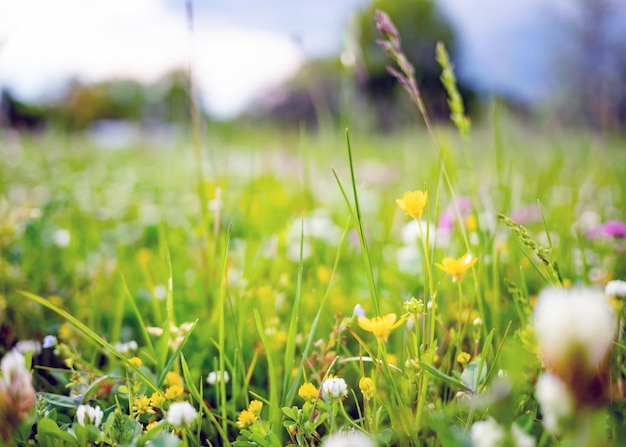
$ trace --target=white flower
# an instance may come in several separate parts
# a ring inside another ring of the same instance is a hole
[[[535,447],[536,443],[534,438],[522,430],[523,429],[514,423],[512,426],[512,434],[515,446],[518,447]]]
[[[475,422],[472,426],[470,433],[470,437],[474,446],[477,447],[498,447],[502,445],[506,437],[506,430],[494,419],[490,417],[490,418],[484,421]]]
[[[190,403],[186,402],[175,402],[170,405],[167,414],[167,422],[172,425],[179,426],[190,424],[196,419],[197,415],[197,411]]]
[[[35,340],[24,340],[17,342],[13,349],[24,355],[30,351],[32,351],[34,355],[38,355],[41,351],[42,346],[40,342]]]
[[[163,334],[164,330],[162,328],[158,327],[146,327],[146,331],[151,335],[155,336],[159,336]]]
[[[403,246],[397,249],[396,254],[396,262],[399,270],[404,273],[419,275],[422,273],[423,257],[420,250],[414,245],[406,245],[408,246]]]
[[[138,345],[136,341],[132,340],[128,342],[117,342],[114,346],[115,350],[120,353],[125,354],[138,349]]]
[[[340,378],[329,378],[324,380],[322,384],[322,394],[324,398],[332,400],[335,399],[339,399],[348,395],[347,385],[344,379]]]
[[[548,432],[557,435],[560,431],[560,422],[572,415],[574,408],[574,400],[566,384],[559,379],[554,373],[546,372],[538,379],[536,390],[536,397],[539,402],[543,416],[543,422]]]
[[[605,287],[605,295],[612,297],[626,297],[626,281],[620,280],[612,280],[607,283]]]
[[[25,366],[25,359],[23,355],[19,352],[15,350],[11,350],[4,356],[0,362],[0,368],[2,372],[2,377],[8,388],[11,384],[14,377],[21,375],[28,372]]]
[[[362,316],[366,316],[366,312],[363,308],[360,303],[357,303],[354,308],[353,310],[353,314],[358,317]]]
[[[46,349],[47,348],[51,348],[57,345],[57,338],[53,335],[46,335],[43,340],[42,348]]]
[[[69,246],[71,239],[70,232],[66,229],[56,229],[53,234],[52,237],[54,244],[60,248],[65,248]]]
[[[595,370],[605,358],[613,342],[616,321],[613,308],[603,294],[593,289],[585,288],[563,289],[551,288],[540,292],[534,311],[534,327],[541,354],[549,366],[577,365],[581,362],[589,370]]]
[[[339,432],[332,434],[323,440],[321,447],[376,447],[372,439],[364,433],[354,430],[349,431]]]
[[[164,300],[167,296],[168,290],[167,292],[167,288],[163,285],[161,284],[157,285],[153,288],[153,297],[160,301]]]
[[[102,421],[103,417],[103,410],[99,407],[92,407],[88,405],[80,405],[76,411],[76,415],[78,423],[83,426],[90,425],[94,425],[95,427],[99,427]]]
[[[25,418],[35,403],[35,391],[32,385],[32,375],[26,368],[24,355],[14,349],[5,354],[0,363],[0,368],[2,372],[2,376],[0,379],[0,400],[5,406],[4,410],[14,412],[20,418]]]
[[[208,384],[213,385],[214,385],[219,382],[220,382],[221,377],[225,381],[223,382],[228,383],[230,379],[229,374],[226,370],[220,373],[220,371],[213,371],[208,374],[208,375],[206,380]]]

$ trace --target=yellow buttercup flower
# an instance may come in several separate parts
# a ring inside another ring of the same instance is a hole
[[[362,377],[359,381],[359,387],[363,395],[366,399],[370,399],[374,396],[376,388],[374,382],[371,378],[367,377]]]
[[[407,214],[417,220],[420,220],[424,209],[426,205],[428,200],[428,196],[426,191],[415,190],[417,191],[408,191],[404,193],[402,199],[396,199],[396,202],[399,208]]]
[[[467,254],[462,257],[458,259],[447,257],[442,260],[442,263],[434,263],[437,267],[453,277],[453,282],[462,280],[465,273],[468,270],[477,262],[477,258],[473,258],[470,254]]]
[[[405,319],[404,317],[397,321],[397,317],[395,313],[391,313],[386,315],[374,317],[370,319],[364,316],[359,317],[357,321],[359,326],[366,331],[371,332],[377,337],[379,341],[386,341],[391,331],[401,325]]]
[[[319,394],[319,390],[313,384],[309,382],[305,382],[298,390],[298,395],[306,401],[312,402],[316,400]]]
[[[252,412],[248,410],[242,410],[239,415],[236,424],[240,429],[243,429],[255,423],[256,422],[258,417]]]

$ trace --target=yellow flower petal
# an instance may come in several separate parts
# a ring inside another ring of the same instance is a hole
[[[442,270],[453,277],[453,281],[461,281],[466,271],[470,269],[476,262],[478,258],[474,258],[469,254],[467,254],[462,257],[458,259],[447,257],[443,259],[441,263],[435,263],[435,266]]]
[[[404,317],[397,321],[396,322],[397,317],[395,313],[391,313],[386,315],[371,318],[371,319],[364,316],[359,317],[357,321],[358,325],[364,330],[373,333],[380,341],[386,341],[391,331],[401,325],[404,321]]]
[[[396,202],[399,208],[407,214],[417,220],[420,220],[424,209],[428,200],[428,195],[426,191],[415,190],[417,191],[406,191],[401,199],[396,199]]]

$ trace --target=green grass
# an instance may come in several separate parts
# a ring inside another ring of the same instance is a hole
[[[543,429],[533,383],[541,370],[528,329],[534,297],[554,280],[554,274],[495,214],[514,216],[521,208],[541,206],[543,214],[523,223],[531,241],[553,250],[547,256],[556,261],[564,283],[604,286],[609,278],[626,278],[623,240],[587,240],[584,223],[593,215],[599,221],[626,218],[626,142],[581,133],[563,133],[501,119],[471,130],[465,143],[452,128],[435,128],[441,159],[423,127],[387,135],[350,133],[351,160],[343,131],[320,135],[249,128],[227,132],[211,132],[204,151],[204,192],[198,193],[195,151],[186,136],[167,147],[131,147],[117,152],[95,147],[83,137],[52,134],[34,137],[0,134],[0,281],[2,354],[19,341],[56,335],[62,345],[33,357],[34,388],[46,396],[14,435],[13,442],[63,445],[50,420],[64,432],[76,425],[74,407],[81,403],[101,406],[105,414],[99,441],[144,445],[150,437],[162,445],[176,445],[179,438],[189,445],[282,445],[290,441],[314,444],[339,427],[361,427],[385,445],[468,445],[471,424],[493,414],[502,424],[515,421],[541,445],[557,445],[559,441]],[[174,372],[184,378],[182,397],[200,411],[195,423],[179,432],[164,422],[145,433],[148,422],[163,419],[168,400],[151,413],[139,414],[132,404],[134,397],[167,393],[166,372]],[[402,316],[412,296],[426,303],[436,297],[436,312],[414,313],[414,326],[400,325],[384,343],[359,327],[352,311],[359,303],[370,317],[392,313]],[[410,219],[396,207],[395,199],[414,189],[427,189],[430,199],[422,229],[429,234],[430,244],[402,241]],[[331,374],[345,379],[350,393],[340,404],[319,399],[306,403],[296,393],[304,381],[319,386]],[[433,265],[446,257],[458,258],[469,251],[479,260],[459,284]],[[469,395],[488,396],[497,384],[499,370],[507,371],[513,383],[509,397],[486,407],[465,405]],[[617,396],[601,410],[613,446],[623,441],[622,397]],[[452,195],[471,198],[471,206],[448,235],[436,223],[453,203]],[[260,420],[242,430],[237,425],[238,415],[255,399],[264,402]],[[609,365],[613,387],[623,378],[621,347],[615,347]],[[376,395],[366,403],[357,385],[364,374],[377,384]],[[137,352],[119,353],[114,344],[134,340],[140,345]],[[207,384],[209,372],[227,370],[230,380]],[[54,243],[60,229],[70,232],[69,246]],[[203,219],[199,197],[203,194],[211,201]],[[184,322],[196,323],[185,333],[175,333]],[[468,351],[472,361],[458,363],[457,355]],[[139,368],[127,360],[135,355],[143,361]],[[37,427],[40,419],[40,437],[22,427]],[[150,335],[151,327],[163,328],[162,336]],[[296,417],[289,432],[282,423]],[[412,255],[399,265],[398,254]],[[79,393],[83,400],[62,399]],[[316,415],[329,414],[315,426]],[[179,345],[167,346],[180,335]],[[441,160],[449,178],[442,177]]]

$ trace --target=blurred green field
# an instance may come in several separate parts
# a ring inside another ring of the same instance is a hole
[[[475,395],[488,391],[501,370],[509,372],[514,384],[510,399],[501,404],[509,424],[515,420],[542,445],[558,445],[556,438],[543,429],[532,385],[541,368],[528,327],[535,295],[559,278],[496,216],[499,212],[525,226],[532,241],[550,249],[564,285],[605,286],[610,279],[626,278],[623,237],[588,237],[600,223],[626,219],[626,143],[623,139],[525,124],[496,114],[495,119],[473,130],[465,144],[452,127],[436,128],[452,190],[445,182],[437,152],[423,127],[390,134],[350,133],[356,187],[368,253],[364,256],[350,211],[354,203],[345,133],[340,129],[315,134],[266,128],[209,126],[203,136],[200,192],[197,160],[190,136],[184,133],[164,145],[140,144],[117,150],[98,147],[85,136],[0,134],[0,355],[20,342],[57,336],[57,349],[45,348],[33,357],[35,391],[44,393],[31,417],[54,419],[62,429],[71,426],[78,403],[100,405],[110,423],[99,442],[121,445],[146,445],[149,439],[173,430],[164,422],[147,437],[112,443],[112,423],[117,408],[141,433],[152,420],[164,420],[165,412],[140,413],[132,399],[154,391],[123,358],[140,357],[142,373],[159,389],[168,370],[185,377],[185,399],[203,414],[182,438],[188,445],[228,445],[245,431],[236,422],[253,398],[265,401],[261,416],[260,440],[244,434],[238,445],[283,445],[289,441],[316,445],[320,438],[343,426],[357,425],[384,444],[472,445],[465,429],[495,411],[490,407],[464,406],[452,381],[437,376],[436,371],[453,378],[479,365],[457,361],[462,351],[487,363],[475,379]],[[289,418],[280,408],[303,405],[296,391],[305,381],[320,387],[327,371],[346,380],[351,391],[338,414],[332,414],[307,436],[281,426]],[[359,304],[370,317],[380,314],[407,314],[406,304],[413,296],[427,305],[431,291],[438,297],[433,349],[429,348],[430,312],[412,325],[428,330],[421,334],[402,324],[382,344],[358,325],[353,309]],[[418,229],[396,204],[396,199],[409,190],[428,190],[429,200],[422,222],[430,237],[424,252]],[[460,283],[433,266],[445,257],[459,258],[469,252],[479,261]],[[613,446],[624,440],[621,416],[625,398],[619,395],[603,413]],[[363,373],[376,379],[379,394],[372,402],[373,421],[367,423],[358,382]],[[89,335],[56,312],[21,293],[31,293],[62,309],[94,331]],[[178,350],[168,348],[168,340],[186,322],[197,322]],[[13,440],[23,446],[35,438],[32,418]],[[137,341],[138,351],[112,353],[101,341],[113,345]],[[213,385],[205,382],[209,372],[226,370],[231,380]],[[612,364],[613,384],[625,374],[616,354]],[[160,337],[147,333],[146,326],[166,329]],[[161,437],[152,445],[178,445],[170,438]],[[351,203],[347,206],[333,170]],[[51,396],[80,396],[70,401]]]

